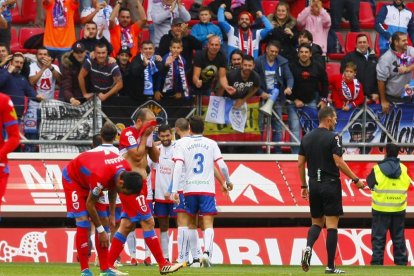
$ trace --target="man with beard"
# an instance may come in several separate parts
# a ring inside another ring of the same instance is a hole
[[[138,52],[138,37],[147,21],[145,11],[142,6],[141,1],[137,0],[137,5],[140,19],[132,23],[130,10],[125,8],[121,8],[122,0],[118,0],[115,5],[112,13],[110,17],[110,21],[109,26],[111,37],[111,41],[113,48],[112,57],[116,57],[123,46],[128,46],[131,50],[131,58],[136,56]],[[115,18],[118,18],[119,25],[116,24]]]
[[[226,20],[224,14],[225,4],[222,4],[218,11],[218,22],[220,26],[227,35],[228,39],[228,43],[227,52],[230,53],[235,49],[241,49],[244,54],[250,55],[257,59],[259,53],[260,41],[264,38],[273,30],[273,26],[267,18],[263,15],[261,11],[257,11],[256,15],[262,22],[265,27],[264,29],[251,30],[251,26],[254,21],[253,17],[248,11],[241,12],[238,18],[238,27],[234,27],[229,24]]]
[[[221,44],[221,39],[217,36],[214,35],[209,37],[207,48],[196,54],[194,61],[194,66],[192,80],[195,87],[194,91],[197,95],[201,95],[210,96],[212,89],[215,85],[217,77],[218,77],[221,87],[229,93],[234,93],[235,89],[229,85],[226,76],[226,72],[227,64],[225,56],[220,50]]]
[[[85,47],[88,52],[93,52],[96,44],[101,43],[105,44],[106,45],[110,55],[112,51],[112,47],[108,40],[103,36],[100,38],[97,37],[98,33],[97,25],[95,22],[91,21],[85,24],[84,29],[84,37],[78,41],[82,43],[83,43]]]
[[[21,71],[23,67],[24,63],[24,57],[22,53],[15,53],[12,57],[9,64],[7,69],[0,69],[0,91],[4,92],[5,94],[9,95],[12,100],[15,107],[18,118],[22,117],[25,107],[25,96],[33,100],[37,99],[39,101],[43,100],[42,96],[36,94],[33,88],[25,77],[21,75]]]
[[[65,102],[68,102],[72,105],[77,106],[81,104],[84,99],[79,85],[78,76],[84,62],[87,53],[84,45],[80,42],[76,42],[72,47],[72,51],[64,54],[62,57],[62,63],[61,67],[62,71],[62,85],[61,92]]]
[[[298,55],[299,59],[291,64],[290,67],[294,80],[294,85],[291,94],[287,93],[286,96],[288,104],[288,109],[293,109],[288,114],[291,125],[292,133],[300,140],[300,129],[299,118],[295,110],[307,106],[313,108],[321,108],[326,106],[328,93],[328,78],[326,72],[321,64],[312,60],[312,47],[308,44],[301,44],[298,49]],[[296,147],[292,147],[292,153],[298,153],[298,148]]]
[[[301,142],[298,160],[299,173],[301,184],[301,194],[302,198],[309,200],[312,224],[308,232],[307,241],[307,245],[303,252],[301,263],[302,268],[306,273],[309,269],[312,252],[312,248],[325,224],[327,228],[326,246],[328,259],[328,264],[324,274],[341,274],[346,272],[336,268],[334,262],[336,251],[338,235],[338,228],[339,216],[343,215],[342,200],[342,193],[339,170],[350,178],[355,185],[360,189],[364,187],[363,183],[350,169],[342,157],[343,151],[341,139],[334,131],[337,118],[335,110],[331,107],[323,107],[318,113],[319,127],[304,136]],[[305,172],[306,164],[308,169],[309,185],[307,184]]]

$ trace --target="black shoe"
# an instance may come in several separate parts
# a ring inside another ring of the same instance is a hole
[[[332,268],[326,267],[325,274],[345,274],[345,271],[335,268]]]
[[[312,255],[312,250],[309,246],[305,248],[302,253],[301,266],[303,270],[303,271],[307,272],[309,270],[311,257]]]

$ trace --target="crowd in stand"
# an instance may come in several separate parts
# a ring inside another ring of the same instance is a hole
[[[20,119],[24,117],[27,138],[37,131],[40,101],[55,98],[55,84],[59,86],[61,99],[76,106],[96,95],[102,102],[108,102],[120,95],[127,97],[129,104],[139,105],[152,98],[166,108],[193,105],[192,96],[222,95],[234,99],[234,108],[240,108],[252,96],[259,96],[263,105],[266,101],[279,116],[288,114],[290,131],[300,139],[301,131],[297,109],[306,106],[318,108],[331,104],[342,111],[351,111],[367,102],[381,104],[383,113],[388,113],[393,103],[412,102],[412,71],[414,67],[414,48],[408,45],[414,38],[414,25],[413,12],[400,0],[382,6],[376,16],[375,29],[380,35],[379,44],[380,54],[369,47],[370,38],[363,32],[356,36],[355,51],[347,53],[341,61],[340,72],[326,72],[326,64],[330,53],[341,52],[336,35],[344,18],[350,21],[351,32],[360,32],[359,15],[360,0],[339,0],[332,6],[328,0],[294,1],[278,1],[272,14],[264,14],[262,1],[248,0],[216,0],[197,8],[198,21],[192,20],[193,7],[203,1],[195,1],[190,10],[184,4],[184,0],[153,0],[149,6],[146,0],[119,0],[115,1],[93,0],[42,0],[45,22],[43,44],[36,51],[35,60],[30,60],[20,53],[10,54],[11,11],[17,0],[0,0],[2,14],[0,20],[0,91],[11,96]],[[279,121],[272,120],[273,141],[282,141],[282,129]],[[77,40],[75,14],[80,8],[81,38]],[[25,96],[30,100],[25,109]],[[186,116],[178,112],[174,117]],[[151,36],[145,36],[149,29]],[[375,1],[370,1],[373,5],[375,11]]]

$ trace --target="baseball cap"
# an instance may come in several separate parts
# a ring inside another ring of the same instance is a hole
[[[83,43],[79,42],[75,42],[72,47],[72,50],[77,53],[82,53],[86,51],[86,49]]]
[[[171,25],[176,25],[185,23],[185,21],[183,19],[178,17],[179,18],[174,18],[172,21]]]
[[[118,54],[127,53],[129,55],[131,55],[130,50],[131,49],[127,46],[125,45],[123,46],[122,46]]]

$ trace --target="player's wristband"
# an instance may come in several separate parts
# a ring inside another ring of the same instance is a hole
[[[307,189],[309,187],[306,185],[302,185],[301,188],[303,189]]]
[[[356,177],[357,178],[352,179],[352,181],[355,185],[356,184],[358,183],[360,179]]]
[[[97,226],[96,229],[99,234],[105,232],[105,230],[103,226],[101,224],[98,228]]]

